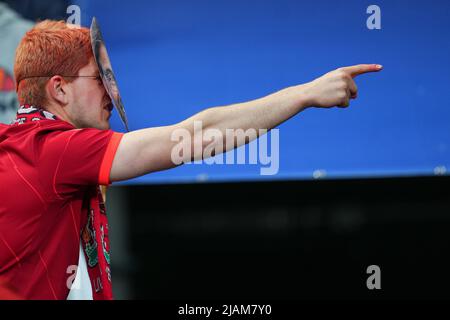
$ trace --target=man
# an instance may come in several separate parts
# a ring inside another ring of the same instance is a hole
[[[311,82],[287,88],[262,98],[229,106],[207,109],[177,124],[134,131],[124,134],[111,131],[109,125],[112,105],[99,76],[99,70],[94,60],[90,46],[89,29],[73,28],[61,22],[43,21],[25,35],[17,50],[14,70],[18,96],[21,106],[14,124],[0,127],[0,175],[2,200],[0,204],[0,280],[6,281],[22,297],[30,299],[62,299],[71,298],[94,299],[112,299],[109,253],[108,228],[105,209],[98,186],[177,166],[171,159],[172,150],[182,142],[172,142],[171,133],[178,129],[187,129],[194,141],[190,145],[211,146],[195,131],[194,122],[201,121],[203,133],[213,129],[220,130],[226,138],[225,129],[271,129],[311,106],[327,108],[335,106],[348,107],[350,99],[357,97],[357,87],[352,78],[363,73],[382,70],[380,65],[360,65],[337,69]],[[73,267],[78,270],[76,277],[81,279],[80,293],[74,294],[76,289],[73,285]],[[203,152],[195,150],[189,155],[184,155],[186,161],[200,159]],[[220,143],[223,153],[231,148],[224,138]]]

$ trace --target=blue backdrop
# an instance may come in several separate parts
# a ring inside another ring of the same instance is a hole
[[[83,25],[89,25],[93,14],[97,17],[102,28],[127,111],[131,130],[176,123],[208,107],[255,99],[287,86],[307,82],[337,67],[361,63],[380,63],[385,67],[381,73],[364,75],[356,79],[359,89],[359,98],[347,109],[309,109],[279,127],[280,141],[279,173],[274,176],[260,176],[260,165],[188,165],[162,172],[155,173],[130,181],[136,183],[172,182],[206,180],[311,179],[319,170],[328,177],[357,177],[413,175],[433,175],[436,167],[450,168],[450,1],[377,0],[376,4],[381,8],[381,30],[369,30],[366,25],[368,1],[349,0],[345,1],[327,0],[304,1],[286,0],[257,1],[243,0],[200,0],[114,1],[80,1]],[[116,113],[113,119],[113,130],[124,131]]]

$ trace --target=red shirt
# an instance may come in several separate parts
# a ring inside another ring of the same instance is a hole
[[[27,299],[66,299],[69,292],[73,271],[70,267],[78,264],[81,231],[86,228],[89,209],[97,195],[98,185],[110,185],[109,175],[116,150],[123,135],[109,130],[87,129],[76,129],[70,124],[40,109],[26,106],[20,109],[15,123],[11,125],[0,125],[0,281],[6,282],[17,294]]]

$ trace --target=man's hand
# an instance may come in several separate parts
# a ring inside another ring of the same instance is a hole
[[[330,72],[310,82],[303,85],[306,104],[310,106],[326,108],[337,106],[340,107],[348,107],[351,99],[356,99],[358,90],[353,78],[359,75],[370,72],[377,72],[382,69],[382,65],[370,64],[361,64],[356,66],[343,67]]]

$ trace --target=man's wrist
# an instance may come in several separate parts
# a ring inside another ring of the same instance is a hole
[[[297,112],[300,112],[312,106],[312,100],[308,93],[307,84],[300,84],[302,85],[297,85],[286,89],[291,91],[290,95],[292,96],[292,100],[294,104],[297,109]]]

